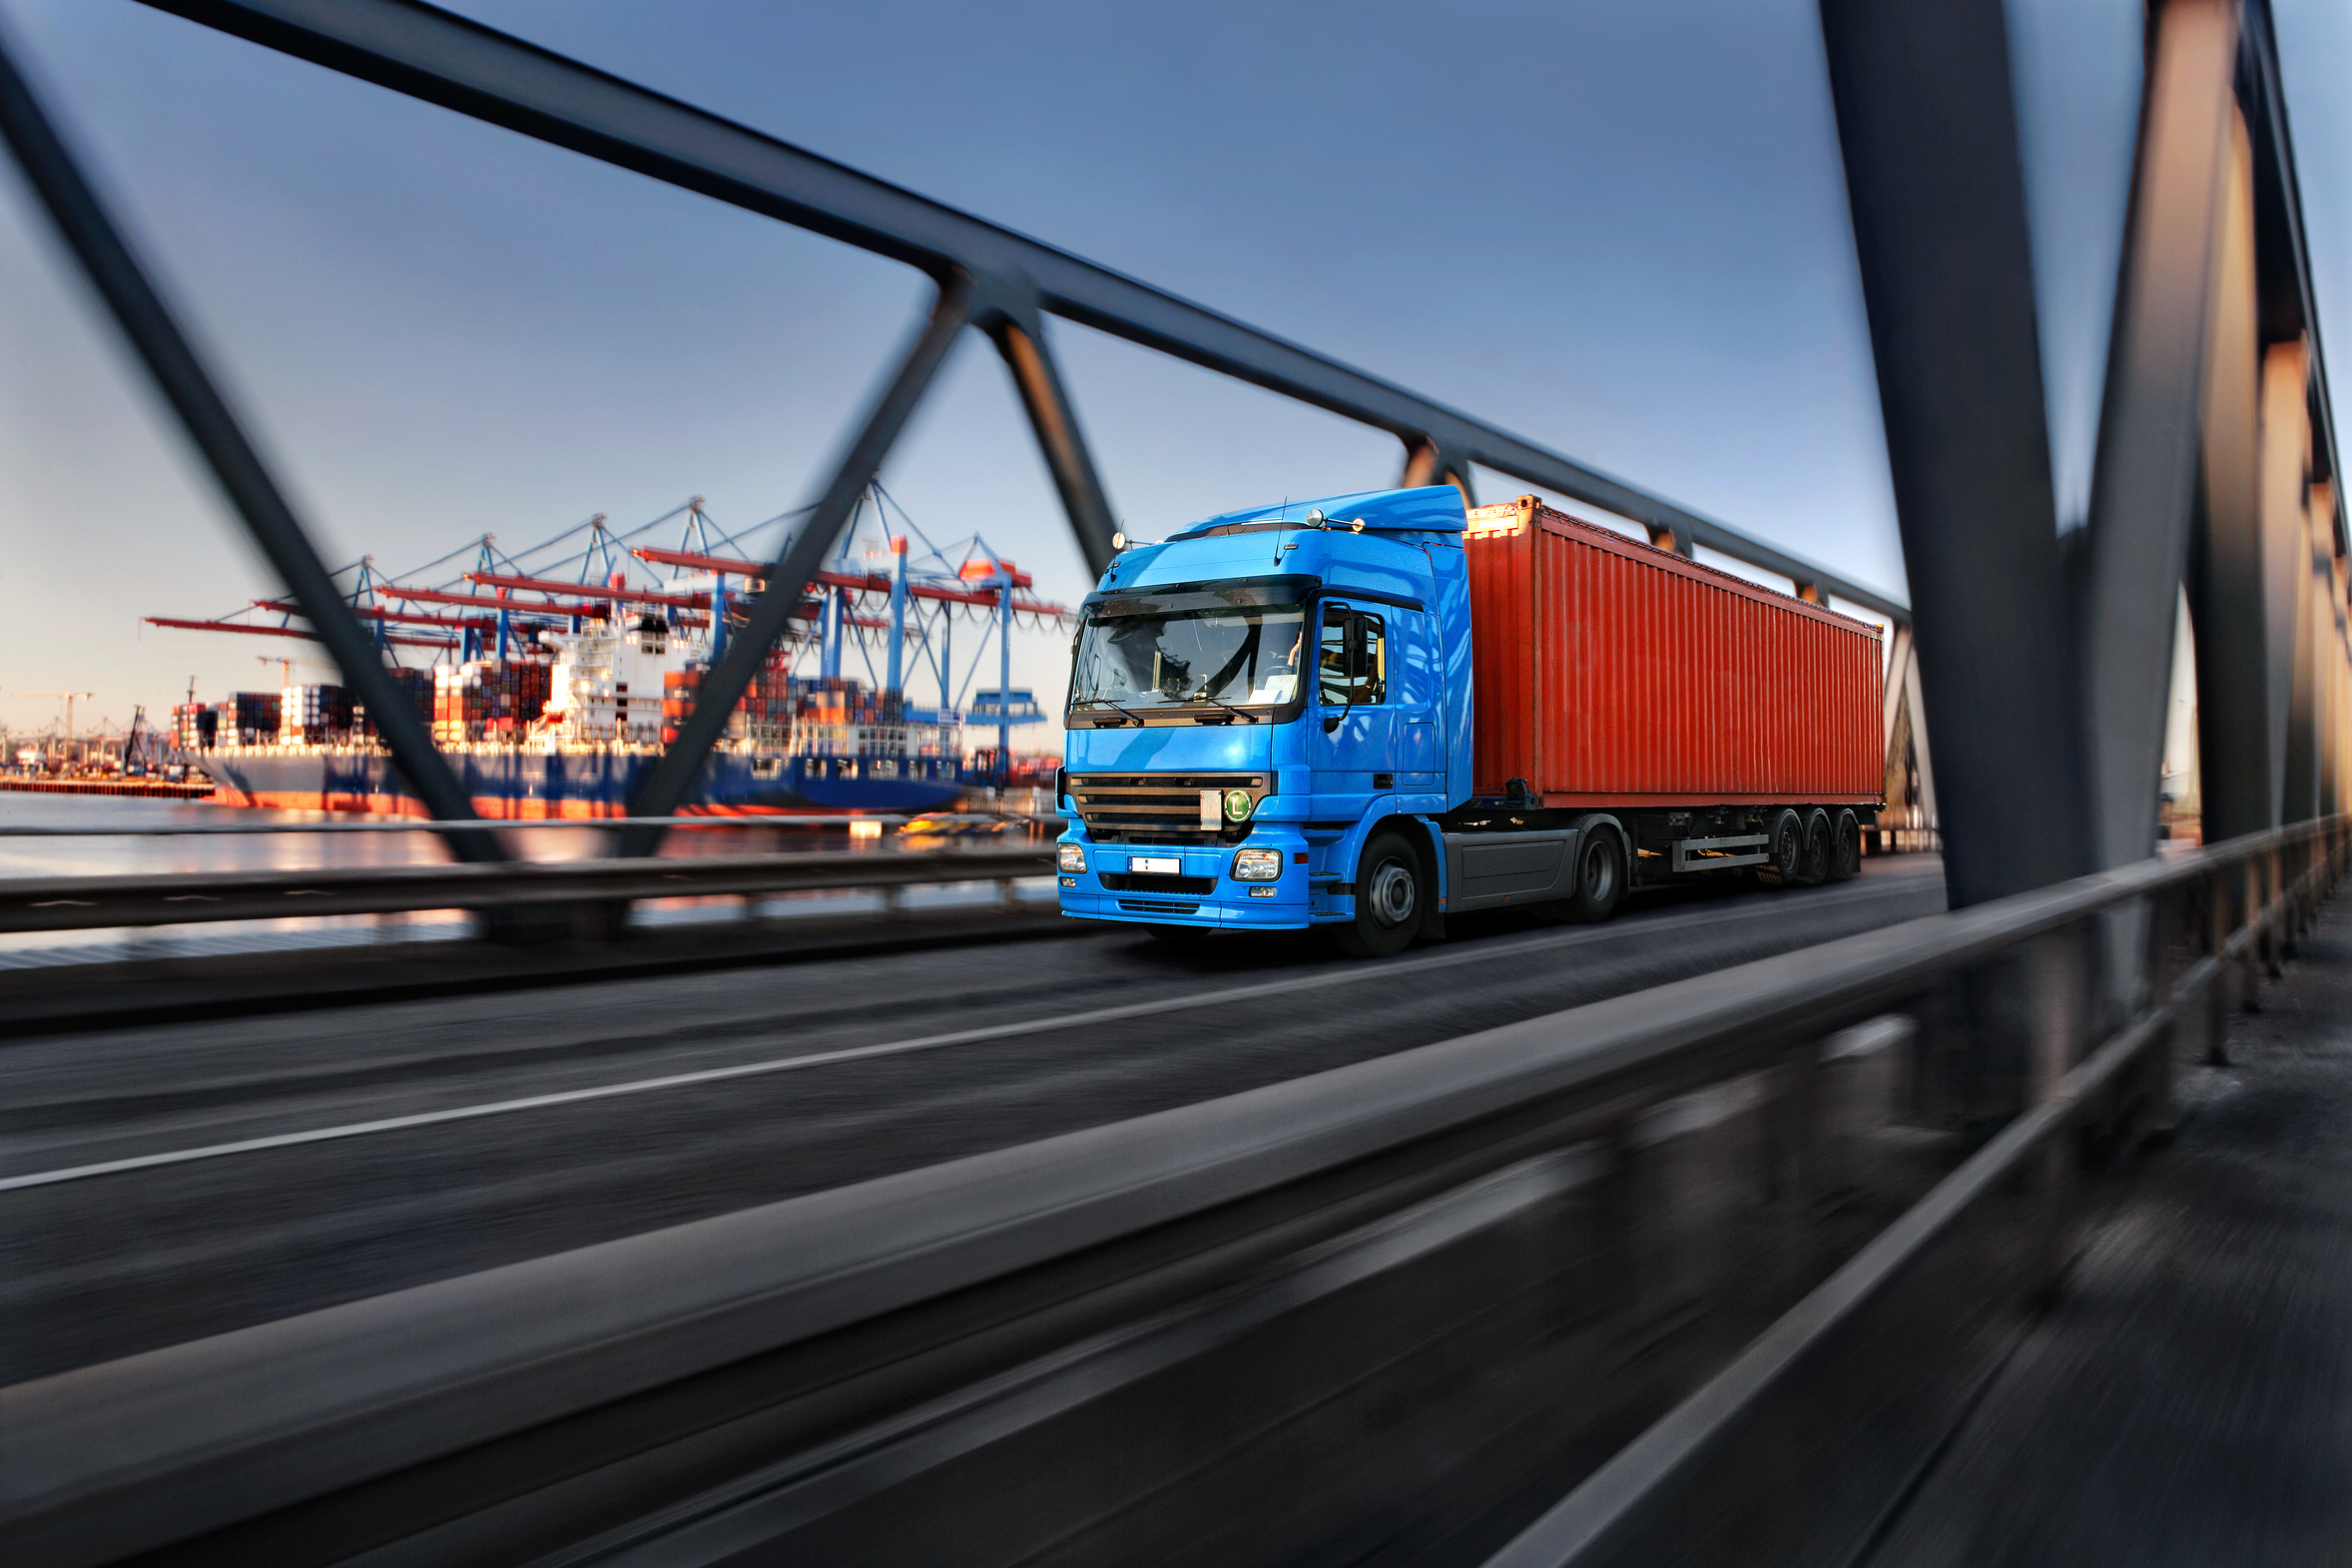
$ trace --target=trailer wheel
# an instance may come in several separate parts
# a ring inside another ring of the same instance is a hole
[[[1627,880],[1621,848],[1615,832],[1605,827],[1594,827],[1581,834],[1577,846],[1575,891],[1554,906],[1565,919],[1579,923],[1597,923],[1609,917],[1620,900]]]
[[[1827,880],[1842,881],[1858,875],[1862,855],[1861,830],[1858,819],[1850,809],[1842,809],[1835,818],[1832,833]]]
[[[1392,956],[1413,942],[1421,924],[1427,895],[1421,858],[1411,842],[1395,831],[1376,832],[1362,854],[1355,883],[1355,917],[1333,928],[1334,939],[1345,954],[1361,958]]]
[[[1783,808],[1772,820],[1767,830],[1766,861],[1756,868],[1761,879],[1768,883],[1793,886],[1799,879],[1804,855],[1804,823],[1798,812],[1792,808]]]
[[[1829,879],[1832,854],[1831,823],[1827,811],[1817,807],[1803,814],[1803,848],[1797,873],[1794,879],[1799,885],[1816,885]]]

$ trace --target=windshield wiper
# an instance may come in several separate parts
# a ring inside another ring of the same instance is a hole
[[[1259,722],[1258,716],[1247,713],[1210,695],[1206,690],[1185,701],[1204,701],[1215,705],[1230,714],[1253,724]],[[1206,716],[1195,716],[1197,722],[1207,722]],[[1224,722],[1230,723],[1230,719]]]
[[[1108,707],[1140,727],[1144,726],[1145,722],[1141,716],[1107,699],[1097,697],[1081,700],[1081,705],[1089,708],[1100,707]]]

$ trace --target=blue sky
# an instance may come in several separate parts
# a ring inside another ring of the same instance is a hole
[[[1458,405],[1865,581],[1901,592],[1902,571],[1814,10],[1809,3],[1183,5],[878,3],[789,7],[704,0],[469,0],[457,10],[1134,274]],[[928,292],[905,268],[290,60],[122,0],[0,0],[0,17],[171,287],[330,555],[403,568],[489,529],[511,548],[601,511],[626,525],[701,493],[723,523],[746,524],[800,504]],[[275,589],[7,173],[0,175],[0,690],[91,689],[103,714],[277,682],[276,643],[140,628],[142,614],[214,615]],[[2061,514],[2082,508],[2137,88],[2138,0],[2013,0]],[[1056,338],[1115,507],[1139,537],[1236,505],[1388,482],[1401,456],[1393,440],[1066,324]],[[1083,576],[1000,366],[975,338],[961,347],[884,478],[934,538],[980,532],[1065,599]],[[2278,13],[2324,322],[2352,312],[2352,124],[2332,84],[2352,79],[2352,14],[2337,0],[2282,0]],[[1021,647],[1019,678],[1057,688],[1061,654],[1042,638]],[[0,723],[45,724],[54,702],[0,696]]]

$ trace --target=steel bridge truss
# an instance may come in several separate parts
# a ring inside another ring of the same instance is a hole
[[[631,816],[666,816],[682,803],[762,660],[781,637],[863,493],[877,475],[951,347],[968,328],[989,336],[1009,370],[1089,571],[1099,575],[1113,556],[1114,516],[1050,345],[1044,321],[1057,315],[1394,434],[1406,448],[1401,483],[1469,482],[1474,463],[1641,524],[1654,542],[1686,553],[1701,545],[1793,581],[1803,595],[1833,597],[1905,624],[1906,606],[1564,456],[1359,370],[1070,255],[548,51],[411,0],[147,0],[159,9],[917,267],[935,280],[939,292],[839,455],[808,519],[764,575],[769,586],[708,676],[697,708],[628,804]],[[394,696],[370,637],[344,605],[300,522],[111,218],[4,50],[0,50],[0,125],[30,182],[316,634],[378,725],[380,737],[434,818],[459,822],[474,815],[452,770]],[[486,832],[452,831],[460,856],[493,859],[504,852]],[[651,852],[660,830],[626,835],[622,852]]]

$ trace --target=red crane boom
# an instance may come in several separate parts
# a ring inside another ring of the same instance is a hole
[[[759,581],[766,568],[756,563],[700,553],[639,546],[630,553],[647,562],[742,576]],[[906,586],[909,597],[932,601],[973,605],[992,609],[998,607],[998,591],[949,589],[911,582]],[[888,596],[891,579],[883,574],[850,575],[820,570],[813,580],[814,584]],[[1012,607],[1016,613],[1064,616],[1070,613],[1064,606],[1016,596]],[[1030,584],[1029,574],[1013,573],[1015,589]]]
[[[485,586],[544,593],[574,595],[582,598],[698,609],[707,609],[711,600],[709,594],[675,595],[595,584],[575,583],[491,573],[467,573],[464,580]]]
[[[206,621],[146,616],[145,622],[161,627],[247,634],[299,640],[318,641],[316,634],[289,627],[273,627],[217,621]],[[440,648],[455,648],[459,644],[453,639],[418,638],[388,635],[384,640],[388,644],[402,646]]]

